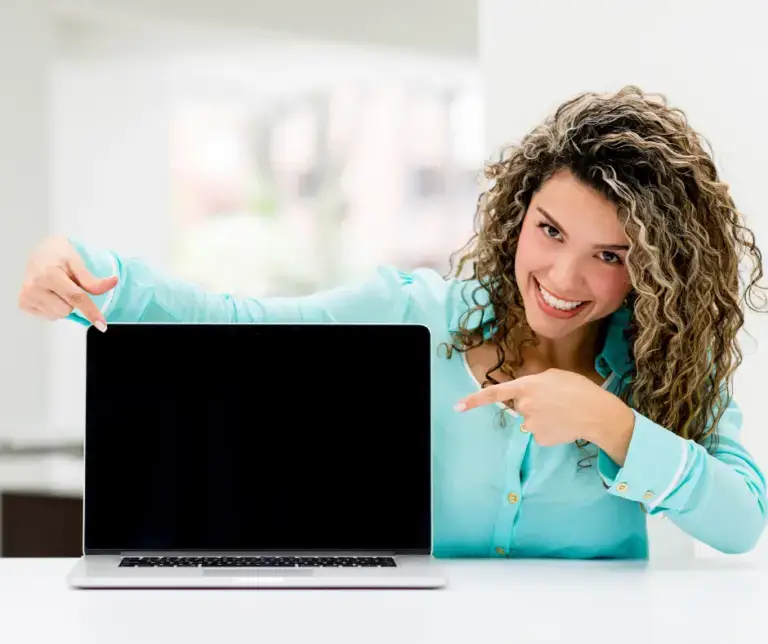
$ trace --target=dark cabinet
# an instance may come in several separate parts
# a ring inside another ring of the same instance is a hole
[[[82,498],[41,493],[14,491],[4,491],[0,496],[0,554],[4,557],[78,557],[82,555]]]

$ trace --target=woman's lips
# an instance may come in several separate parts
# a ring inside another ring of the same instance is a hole
[[[535,287],[535,297],[539,306],[544,313],[551,317],[559,319],[569,319],[574,317],[582,311],[589,302],[590,301],[585,301],[576,308],[569,310],[562,310],[549,305],[544,299],[540,289],[540,285],[534,277],[533,280]]]

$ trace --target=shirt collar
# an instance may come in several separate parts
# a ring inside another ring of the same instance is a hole
[[[595,359],[595,370],[606,379],[613,371],[622,378],[631,371],[634,365],[629,344],[624,335],[629,326],[633,312],[624,305],[609,316],[603,348]],[[485,327],[483,334],[487,340],[495,329],[493,311],[488,290],[484,288],[476,289],[480,282],[476,280],[461,280],[460,285],[460,295],[457,299],[451,317],[449,330],[452,334],[458,331],[460,322],[466,317],[465,327],[469,330],[476,330],[481,324]],[[483,308],[473,311],[467,318],[466,312],[475,307],[474,301]]]

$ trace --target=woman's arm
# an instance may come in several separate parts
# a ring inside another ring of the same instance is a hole
[[[112,251],[91,249],[74,240],[70,240],[93,275],[97,277],[118,276],[117,286],[109,292],[91,297],[109,322],[218,322],[241,323],[266,322],[397,322],[408,321],[412,297],[425,289],[441,288],[442,278],[430,269],[420,269],[408,274],[388,266],[380,267],[369,279],[309,295],[297,297],[239,298],[226,294],[211,293],[181,280],[161,274],[139,258],[122,258]],[[68,317],[86,326],[91,323],[75,309]]]
[[[714,453],[709,453],[705,446],[680,437],[635,411],[635,422],[622,467],[618,466],[602,448],[598,455],[598,469],[609,492],[617,496],[642,503],[649,514],[663,513],[689,535],[723,552],[742,553],[751,550],[757,543],[765,527],[768,508],[766,493],[766,480],[752,457],[739,441],[743,413],[731,399],[717,427],[718,442]]]

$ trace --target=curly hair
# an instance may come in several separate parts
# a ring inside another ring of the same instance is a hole
[[[633,365],[619,395],[622,400],[650,419],[682,437],[702,443],[708,436],[711,450],[717,443],[716,427],[725,409],[723,394],[730,402],[733,374],[743,357],[736,335],[745,322],[739,285],[746,281],[743,298],[754,312],[765,306],[765,293],[757,306],[753,300],[763,275],[761,251],[716,169],[709,142],[692,129],[683,110],[670,106],[664,94],[648,94],[631,84],[610,95],[584,92],[565,102],[517,144],[503,149],[498,161],[487,163],[483,177],[489,182],[478,198],[473,237],[451,256],[449,273],[460,279],[466,267],[472,267],[468,279],[480,281],[447,351],[466,351],[488,340],[495,345],[498,362],[487,371],[484,386],[497,382],[489,375],[497,369],[511,378],[522,364],[522,348],[538,344],[526,320],[521,293],[515,279],[514,264],[522,223],[533,194],[551,175],[564,168],[615,204],[630,245],[626,261],[631,288],[626,305],[632,313],[625,333]],[[486,289],[494,320],[482,320],[484,305],[477,299],[479,289]],[[739,262],[748,256],[753,264],[747,280],[743,280]],[[479,327],[468,328],[468,317],[479,310],[482,319]]]

